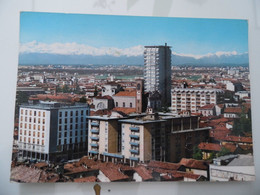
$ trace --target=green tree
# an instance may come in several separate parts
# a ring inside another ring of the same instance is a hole
[[[251,112],[250,110],[246,111],[246,107],[245,109],[243,106],[242,111],[240,115],[240,118],[234,120],[233,128],[232,133],[232,134],[237,135],[242,135],[246,132],[252,132],[251,116]]]
[[[79,101],[79,102],[84,103],[86,103],[86,97],[84,96],[82,96]]]
[[[195,146],[193,149],[193,159],[200,160],[202,159],[202,151],[197,147],[199,146]]]
[[[231,153],[230,150],[226,149],[228,148],[222,147],[221,151],[216,154],[217,157],[224,156]]]
[[[62,88],[62,92],[65,93],[69,93],[70,91],[70,89],[68,85],[64,85]]]

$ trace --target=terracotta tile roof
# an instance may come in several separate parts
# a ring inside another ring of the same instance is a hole
[[[238,145],[238,148],[239,146],[242,150],[246,151],[251,150],[254,148],[250,145]]]
[[[230,151],[230,152],[234,153],[237,148],[236,145],[237,144],[227,143],[224,145],[222,146],[224,147]]]
[[[196,169],[207,170],[208,168],[208,163],[206,161],[193,159],[182,158],[179,164],[180,164],[186,167]]]
[[[239,107],[227,107],[229,108],[225,108],[224,113],[238,113],[238,114],[242,112],[242,109]]]
[[[48,164],[44,162],[39,162],[41,163],[37,163],[36,162],[35,167],[40,168],[47,167],[48,165]]]
[[[210,110],[214,109],[215,105],[216,104],[210,104],[203,106],[198,109],[202,110]]]
[[[105,96],[97,96],[93,98],[98,99],[105,99],[112,100],[113,98],[111,96],[107,95]]]
[[[207,143],[201,142],[198,146],[198,148],[202,150],[213,151],[221,151],[221,146],[218,144],[211,143]]]
[[[134,108],[128,108],[116,107],[112,109],[115,111],[119,111],[124,113],[127,114],[135,113],[136,111],[136,109]]]
[[[157,161],[150,161],[147,166],[150,168],[157,168],[169,170],[177,170],[179,169],[181,165],[176,163],[163,162]]]
[[[88,176],[90,177],[86,177],[78,178],[74,179],[74,182],[80,183],[87,182],[96,182],[97,181],[97,177],[93,176]]]
[[[140,176],[144,181],[147,180],[151,180],[153,179],[152,172],[151,170],[147,170],[144,166],[140,165],[134,168],[134,169]]]
[[[227,141],[241,143],[247,143],[252,144],[252,138],[250,137],[234,136],[235,135],[229,135],[225,136],[221,137],[223,136],[214,136],[215,139],[222,141]]]
[[[114,95],[115,96],[123,96],[136,97],[136,90],[132,91],[121,91]]]
[[[111,182],[114,181],[126,180],[130,178],[128,176],[123,174],[119,169],[118,167],[114,166],[112,166],[116,164],[111,165],[110,163],[106,163],[105,166],[101,166],[100,165],[99,170],[103,172],[103,173]]]
[[[41,174],[43,171],[39,169],[32,168],[25,166],[21,165],[23,166],[18,166],[11,169],[11,175],[10,179],[13,181],[15,181],[27,183],[35,183],[39,182],[39,181]]]

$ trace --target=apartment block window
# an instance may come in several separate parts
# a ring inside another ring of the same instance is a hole
[[[60,132],[62,130],[62,126],[60,124],[59,129]]]
[[[24,130],[24,135],[26,135],[26,130]]]
[[[44,140],[42,140],[42,145],[44,145]]]
[[[43,119],[42,122],[42,124],[45,124],[45,119]]]
[[[20,140],[19,138],[20,142],[22,141],[22,137],[20,135]]]
[[[20,123],[20,128],[22,128],[23,124],[24,123]]]
[[[78,116],[78,111],[76,111],[76,116]]]
[[[26,116],[28,112],[26,111],[28,110],[25,110],[25,114]]]
[[[76,123],[75,128],[78,129],[78,124],[77,125]]]
[[[67,124],[67,118],[65,118],[65,124]]]
[[[67,139],[64,139],[64,144],[67,144]]]
[[[32,111],[30,109],[29,115],[31,116],[32,115]]]
[[[86,115],[88,115],[88,110],[86,110]]]
[[[40,132],[38,132],[37,135],[37,137],[40,137]]]
[[[65,132],[64,135],[64,137],[67,137],[67,132]]]
[[[32,118],[30,116],[29,118],[29,122],[32,122]]]
[[[132,103],[130,103],[130,108],[132,108]]]
[[[35,137],[35,132],[33,132],[33,136]]]
[[[59,117],[62,117],[62,112],[59,112]]]
[[[59,138],[61,138],[61,133],[59,133]]]
[[[81,122],[83,122],[83,117],[81,117]]]
[[[66,110],[65,115],[66,118],[68,116],[68,112]]]
[[[116,107],[118,107],[118,102],[116,102]]]
[[[43,117],[45,117],[45,112],[43,112]]]
[[[60,138],[58,142],[59,144],[60,146],[61,144],[61,140]]]
[[[33,138],[33,144],[35,144],[35,138]]]
[[[40,117],[41,116],[41,112],[39,110],[38,112],[38,116]]]
[[[31,136],[31,131],[29,131],[29,136]]]
[[[46,130],[45,129],[45,126],[42,126],[42,131]]]
[[[70,125],[70,130],[72,130],[73,126],[74,125]]]
[[[25,117],[25,122],[27,122],[27,117]]]
[[[38,125],[38,130],[40,130],[40,125]]]
[[[38,119],[38,123],[41,123],[41,119],[39,117]]]
[[[81,128],[82,130],[83,128],[83,124],[82,122],[80,126]]]
[[[79,142],[78,141],[77,136],[75,139],[75,143]]]
[[[123,107],[125,107],[125,102],[123,102]]]
[[[38,146],[40,142],[38,138],[37,141]]]
[[[31,129],[31,124],[29,124],[29,129]]]
[[[36,118],[35,117],[33,121],[34,121],[35,124],[36,122]]]
[[[72,138],[70,138],[70,145],[72,142]]]
[[[20,135],[22,135],[22,130],[20,130]]]
[[[73,123],[73,118],[70,118],[70,123]]]
[[[59,119],[59,124],[63,123],[62,122],[62,119]]]
[[[21,116],[21,121],[23,121],[23,116]]]
[[[27,128],[27,123],[25,123],[24,128]]]
[[[42,133],[42,138],[44,138],[44,133]]]
[[[72,137],[72,131],[70,131],[70,137]]]
[[[23,114],[23,109],[21,109],[21,114]]]
[[[34,123],[33,128],[33,130],[36,130],[36,125]]]
[[[83,115],[83,110],[81,110],[81,115]]]
[[[78,118],[76,118],[76,123],[78,123]]]
[[[64,130],[67,130],[67,125],[65,125],[64,128]]]
[[[34,111],[34,115],[35,117],[37,113],[35,112],[37,111]]]
[[[76,130],[75,132],[75,136],[78,136],[78,132]]]
[[[70,111],[70,116],[73,116],[73,111]]]

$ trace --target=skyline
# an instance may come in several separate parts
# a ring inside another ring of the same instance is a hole
[[[173,54],[181,56],[193,57],[196,59],[214,55],[219,56],[224,55],[228,56],[235,55],[247,54],[248,50],[248,26],[246,20],[222,19],[206,19],[184,18],[155,17],[125,16],[95,15],[46,13],[21,12],[20,37],[20,53],[44,53],[68,55],[85,55],[100,56],[104,55],[119,56],[138,56],[142,55],[144,45],[161,45],[166,43],[172,47]]]

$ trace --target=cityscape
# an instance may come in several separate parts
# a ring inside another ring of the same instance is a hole
[[[185,181],[189,182],[204,181],[255,181],[251,116],[250,73],[247,60],[241,58],[243,54],[239,54],[240,64],[235,61],[230,62],[230,58],[238,53],[216,53],[219,60],[223,54],[227,62],[221,63],[216,60],[209,63],[202,60],[192,63],[175,52],[175,46],[165,42],[158,44],[147,44],[142,47],[140,55],[139,47],[133,50],[123,49],[125,63],[118,64],[110,62],[119,57],[106,58],[102,63],[95,64],[93,60],[86,60],[85,64],[76,62],[72,64],[60,63],[39,63],[40,57],[33,63],[26,63],[25,58],[20,56],[18,69],[13,149],[10,181],[25,183],[66,182],[108,182]],[[138,59],[126,55],[138,49]],[[175,58],[183,59],[183,63],[176,64]],[[193,56],[195,61],[206,57]],[[21,50],[25,49],[26,42],[22,45]],[[32,16],[38,13],[23,13],[28,14]],[[143,62],[137,63],[140,58]],[[32,50],[34,44],[28,49]],[[103,54],[95,57],[101,58]],[[213,57],[211,53],[207,58]],[[118,53],[119,49],[113,48]]]

